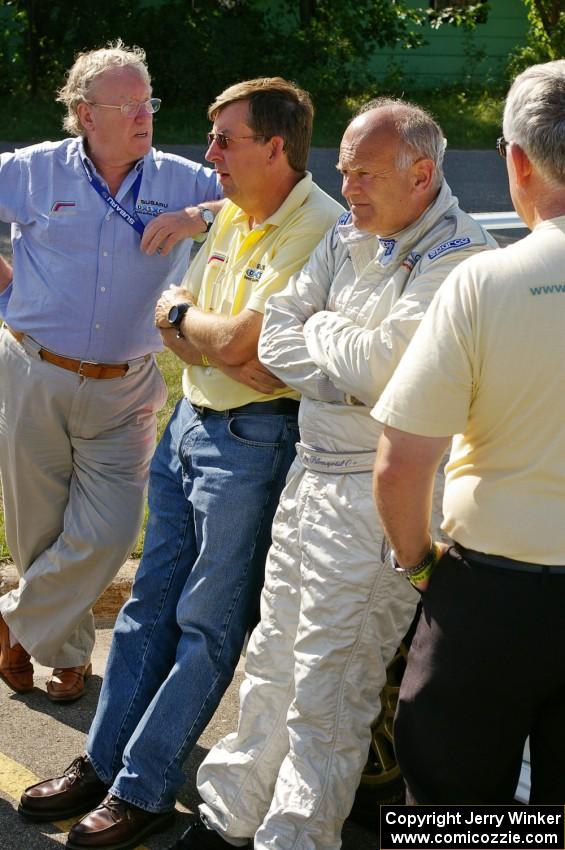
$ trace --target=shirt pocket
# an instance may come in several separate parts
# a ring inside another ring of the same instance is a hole
[[[47,218],[47,226],[45,232],[45,243],[49,251],[48,264],[50,268],[54,267],[59,268],[70,261],[80,262],[85,254],[91,257],[95,255],[98,243],[99,230],[95,230],[94,221],[88,219],[84,212],[76,206],[58,207],[54,204]]]

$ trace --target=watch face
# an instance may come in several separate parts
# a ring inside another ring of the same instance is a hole
[[[207,226],[207,231],[209,231],[214,221],[215,217],[213,212],[207,208],[199,207],[201,216],[203,220]]]
[[[183,302],[172,306],[169,311],[168,316],[168,321],[170,325],[179,329],[183,318],[186,313],[191,305],[188,303]]]
[[[168,316],[168,322],[172,325],[176,325],[179,319],[179,309],[178,305],[173,305],[170,309]]]

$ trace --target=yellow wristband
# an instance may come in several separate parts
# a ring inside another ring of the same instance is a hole
[[[201,361],[203,366],[205,367],[209,367],[210,365],[210,363],[207,356],[203,353],[201,355]]]
[[[430,578],[441,556],[441,551],[439,546],[437,543],[433,543],[430,555],[426,562],[418,571],[411,573],[406,576],[411,583],[418,583]]]

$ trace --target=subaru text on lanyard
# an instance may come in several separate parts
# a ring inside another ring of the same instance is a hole
[[[96,175],[92,173],[89,163],[82,159],[83,166],[90,183],[107,204],[121,216],[123,220],[136,230],[140,236],[143,236],[145,226],[135,211],[135,207],[141,184],[143,165],[140,169],[132,188],[134,207],[133,216],[125,209],[121,205],[100,182]]]

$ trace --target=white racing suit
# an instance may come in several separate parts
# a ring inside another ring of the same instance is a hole
[[[437,199],[416,222],[392,238],[382,239],[356,230],[347,213],[320,243],[304,270],[268,301],[260,343],[260,358],[271,371],[303,394],[299,417],[301,442],[276,514],[261,603],[261,620],[248,646],[238,730],[214,746],[199,769],[198,782],[203,820],[227,839],[255,836],[255,850],[338,850],[342,825],[351,808],[369,748],[371,723],[378,712],[386,667],[413,618],[419,594],[381,558],[382,534],[372,499],[372,471],[381,427],[369,413],[390,377],[438,287],[453,267],[472,253],[496,245],[459,207],[445,182]]]

